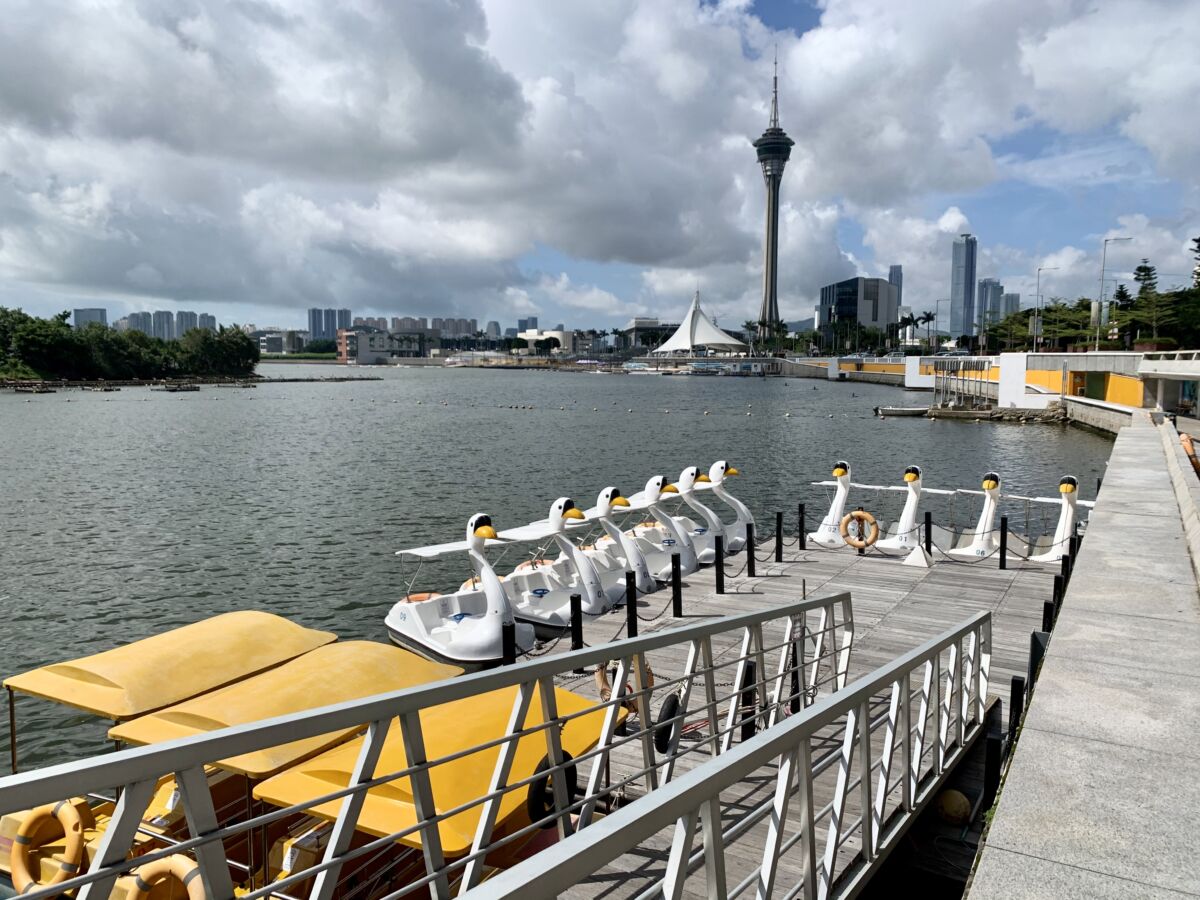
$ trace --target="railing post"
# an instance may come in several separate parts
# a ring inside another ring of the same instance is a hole
[[[716,590],[716,594],[724,594],[724,544],[722,536],[717,535],[715,539],[715,555],[714,564],[715,568]]]
[[[1055,615],[1055,603],[1051,600],[1044,602],[1043,607],[1042,630],[1048,633],[1052,631],[1054,625]]]
[[[753,523],[747,523],[746,528],[746,544],[745,548],[747,553],[747,575],[752,578],[756,576],[756,556],[755,549],[756,545],[754,527]]]
[[[1072,559],[1070,553],[1065,553],[1061,559],[1061,574],[1063,585],[1064,594],[1069,583],[1071,574]]]
[[[1008,526],[1008,516],[1001,516],[1000,523],[999,569],[1004,570],[1007,568]]]
[[[1023,715],[1026,695],[1026,681],[1018,675],[1011,678],[1008,731],[1010,747],[1013,743]]]
[[[580,594],[572,594],[569,599],[570,603],[570,615],[571,647],[572,651],[583,649],[584,644],[583,640],[582,599]],[[574,673],[582,674],[585,669],[577,668]]]
[[[1053,587],[1052,596],[1056,609],[1056,614],[1061,609],[1064,590],[1064,580],[1061,574],[1056,574],[1053,578]]]
[[[757,722],[756,713],[757,709],[756,696],[757,667],[753,660],[747,660],[745,665],[739,700],[740,735],[743,742],[752,739],[757,732]]]
[[[637,596],[636,577],[634,572],[628,570],[625,574],[626,592],[627,635],[630,639],[638,636],[637,625]]]
[[[927,509],[924,513],[924,548],[927,555],[932,555],[932,512]]]
[[[983,787],[981,808],[985,810],[990,809],[994,804],[1000,782],[1003,754],[1002,705],[998,700],[989,710],[986,735]]]
[[[679,618],[683,616],[682,603],[681,564],[681,558],[680,553],[676,552],[671,554],[672,613],[674,617]]]
[[[1048,645],[1049,633],[1042,631],[1031,632],[1028,680],[1029,692],[1032,693]]]
[[[775,518],[776,539],[775,552],[775,562],[780,563],[783,561],[783,515],[782,511],[777,511]]]
[[[511,665],[515,663],[516,659],[516,627],[515,622],[504,622],[501,626],[502,648],[502,665]]]
[[[807,550],[806,524],[805,507],[805,503],[798,503],[798,516],[799,534],[798,538],[800,550]]]

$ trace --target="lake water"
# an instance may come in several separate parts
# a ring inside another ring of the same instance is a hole
[[[0,622],[0,676],[98,651],[216,613],[248,607],[265,610],[348,637],[387,641],[382,619],[414,573],[393,555],[398,548],[462,538],[468,516],[487,511],[501,530],[543,517],[553,499],[567,494],[586,508],[609,483],[632,495],[655,473],[677,476],[682,467],[726,458],[744,473],[730,487],[749,504],[769,534],[775,509],[787,510],[791,529],[798,499],[808,502],[810,529],[823,513],[827,492],[808,483],[828,478],[835,459],[850,460],[856,482],[899,485],[905,466],[921,465],[926,487],[978,487],[982,473],[994,468],[1014,494],[1055,495],[1059,476],[1074,473],[1089,499],[1111,449],[1110,439],[1070,427],[874,418],[874,406],[928,403],[929,394],[905,394],[893,387],[806,380],[585,375],[524,371],[365,369],[383,380],[342,383],[265,384],[254,390],[211,388],[181,395],[126,388],[118,393],[0,394]],[[19,702],[22,767],[47,764],[96,746],[77,743],[79,717],[27,698]],[[467,575],[463,561],[425,568],[414,589],[447,589]],[[267,377],[344,374],[329,366],[263,365]],[[858,495],[876,513],[895,516],[902,497]],[[950,511],[933,505],[938,522]]]

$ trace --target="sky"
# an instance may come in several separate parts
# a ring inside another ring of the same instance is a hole
[[[77,306],[107,306],[110,321],[132,310],[179,309],[214,313],[220,321],[303,328],[308,306],[350,307],[356,315],[457,316],[512,325],[520,315],[571,328],[618,327],[637,314],[678,321],[698,287],[705,308],[731,327],[757,317],[762,293],[763,182],[751,143],[768,124],[773,56],[778,52],[780,122],[796,143],[782,185],[779,302],[785,319],[809,316],[823,284],[858,274],[885,277],[891,263],[904,265],[904,302],[921,312],[949,295],[951,242],[962,231],[978,235],[978,277],[996,277],[1031,305],[1039,265],[1044,298],[1096,295],[1104,237],[1131,237],[1108,245],[1107,275],[1126,282],[1142,256],[1158,266],[1162,288],[1191,281],[1190,239],[1200,234],[1200,5],[1193,0],[717,0],[404,0],[138,0],[7,0],[0,36],[0,304],[44,315]]]

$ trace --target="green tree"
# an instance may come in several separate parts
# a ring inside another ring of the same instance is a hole
[[[1192,251],[1195,262],[1192,274],[1193,280],[1193,289],[1200,289],[1200,236],[1196,236],[1192,242]]]
[[[1156,268],[1149,264],[1148,258],[1143,258],[1140,265],[1134,269],[1134,280],[1139,286],[1137,294],[1138,299],[1141,300],[1149,294],[1157,292],[1157,277]]]
[[[1120,283],[1113,295],[1113,300],[1118,310],[1126,311],[1132,308],[1134,299],[1128,290],[1125,284]]]
[[[306,342],[303,349],[305,353],[337,353],[337,348],[336,341],[323,339]]]

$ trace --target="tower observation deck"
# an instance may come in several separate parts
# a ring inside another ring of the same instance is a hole
[[[764,248],[763,298],[758,320],[760,332],[767,333],[781,320],[777,295],[778,233],[780,186],[784,169],[794,142],[779,125],[777,60],[773,82],[773,91],[771,116],[768,128],[753,144],[757,152],[757,158],[762,168],[766,191],[766,224]]]

